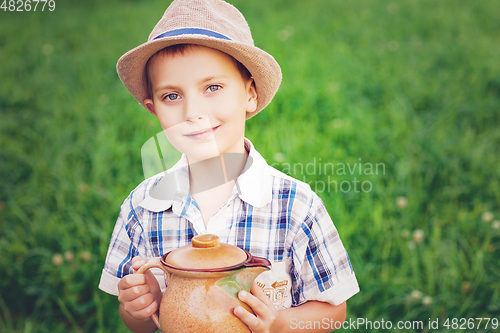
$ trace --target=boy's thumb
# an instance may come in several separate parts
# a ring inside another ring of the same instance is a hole
[[[132,268],[136,271],[147,262],[142,258],[140,257],[134,257],[132,260]]]

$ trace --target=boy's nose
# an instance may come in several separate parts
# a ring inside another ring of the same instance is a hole
[[[198,117],[193,117],[187,118],[187,121],[190,122],[200,121],[204,119],[204,117],[202,116],[196,116]]]
[[[190,122],[203,119],[203,116],[201,112],[200,108],[198,104],[192,101],[186,101],[184,105],[185,107],[185,116],[187,121]]]

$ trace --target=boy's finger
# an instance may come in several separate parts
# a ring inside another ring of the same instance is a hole
[[[271,316],[272,314],[270,309],[268,306],[255,296],[250,293],[243,290],[238,293],[238,297],[240,300],[248,305],[256,315],[258,317],[264,320],[268,320]]]
[[[136,271],[143,265],[147,262],[142,258],[140,257],[134,257],[132,260],[132,268]]]
[[[122,290],[128,289],[135,286],[139,285],[143,285],[146,284],[146,279],[144,275],[145,274],[129,274],[121,279],[118,284],[118,288]]]
[[[158,308],[158,304],[154,301],[144,308],[136,312],[136,314],[137,318],[142,319],[147,319],[151,317],[157,310]]]
[[[152,315],[156,310],[158,305],[154,300],[153,296],[149,293],[141,296],[135,299],[123,304],[124,309],[138,319],[146,319]]]
[[[259,287],[257,283],[254,281],[251,287],[250,292],[260,300],[265,303],[268,307],[274,308],[275,307],[271,300],[270,300],[269,296],[265,294],[261,287]]]
[[[254,331],[260,321],[259,320],[256,316],[252,314],[242,307],[240,306],[239,306],[234,309],[234,313],[244,324],[248,326],[251,331]]]
[[[149,286],[146,284],[142,285],[137,285],[121,291],[118,296],[118,301],[121,303],[126,303],[131,302],[149,293]]]

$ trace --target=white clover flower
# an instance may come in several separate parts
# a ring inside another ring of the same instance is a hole
[[[420,229],[418,229],[413,232],[413,241],[417,244],[422,242],[424,238],[424,231]]]
[[[492,221],[494,216],[493,215],[491,212],[487,211],[482,214],[481,218],[484,223],[488,223]]]
[[[61,254],[57,253],[58,254],[54,254],[52,258],[52,264],[55,266],[60,266],[63,262],[63,256]]]
[[[430,296],[426,296],[422,298],[422,304],[426,306],[428,306],[433,303],[431,302],[433,301],[431,297]]]
[[[80,256],[82,260],[82,261],[86,262],[90,260],[92,257],[91,253],[87,251],[82,251],[84,252],[81,252]]]
[[[295,29],[294,27],[289,25],[290,26],[287,26],[283,29],[279,31],[278,30],[277,36],[280,40],[284,41],[295,34]]]
[[[285,160],[285,156],[282,152],[278,152],[274,154],[274,160],[276,160],[278,162],[283,162]]]
[[[74,253],[70,251],[68,251],[64,253],[64,259],[69,262],[71,262],[74,258]]]
[[[399,209],[403,209],[407,207],[408,203],[408,201],[406,197],[401,196],[396,198],[396,202],[397,206]]]
[[[410,295],[412,301],[417,302],[421,300],[422,296],[423,296],[421,292],[417,290],[414,290]]]

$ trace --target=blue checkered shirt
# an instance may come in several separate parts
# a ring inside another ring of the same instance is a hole
[[[200,211],[189,190],[189,173],[185,156],[171,169],[176,169],[175,178],[169,177],[169,173],[156,175],[146,180],[133,190],[124,202],[112,235],[99,287],[106,292],[118,295],[117,283],[121,278],[134,272],[131,266],[132,258],[139,255],[146,260],[160,256],[169,251],[190,243],[192,236],[208,233],[217,234],[221,241],[245,249],[255,256],[265,257],[282,271],[277,274],[289,276],[289,305],[296,306],[310,300],[318,300],[338,305],[357,293],[359,289],[349,258],[336,229],[320,198],[305,184],[269,166],[264,159],[254,148],[249,139],[244,141],[252,163],[238,178],[229,199],[205,226]],[[161,200],[154,194],[161,182],[170,184],[165,190],[172,192]],[[161,271],[156,271],[155,275],[164,291],[166,287]]]

